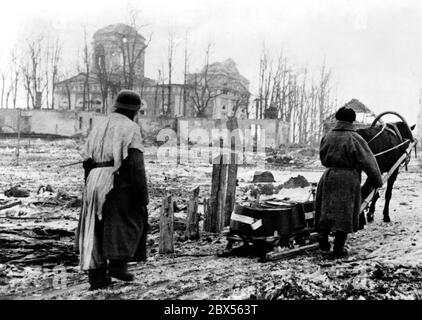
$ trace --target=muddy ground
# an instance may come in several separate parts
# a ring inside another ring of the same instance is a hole
[[[189,190],[200,185],[200,204],[210,193],[212,165],[163,165],[156,160],[156,147],[146,149],[146,162],[150,188],[149,221],[151,226],[148,240],[149,258],[146,262],[131,266],[138,279],[129,285],[116,280],[109,289],[90,292],[86,283],[86,275],[80,272],[77,266],[77,257],[73,251],[73,233],[77,223],[83,182],[81,164],[60,169],[60,165],[80,160],[79,152],[82,140],[56,140],[24,139],[21,143],[19,162],[16,166],[16,139],[2,139],[0,143],[0,207],[16,203],[12,207],[0,209],[0,297],[16,299],[272,299],[420,299],[422,295],[422,178],[421,163],[413,158],[407,172],[402,169],[394,189],[390,212],[392,223],[382,223],[382,209],[383,201],[379,201],[375,221],[363,230],[350,236],[348,241],[349,257],[335,261],[317,250],[289,259],[263,263],[255,257],[216,257],[216,251],[225,247],[226,238],[202,232],[200,241],[183,241],[184,221]],[[275,176],[275,187],[300,174],[310,182],[317,182],[323,171],[313,150],[287,151],[271,158],[267,167]],[[158,255],[158,220],[162,198],[170,193],[177,202],[175,254],[170,255]],[[239,200],[250,196],[250,186],[256,167],[239,167],[237,195]],[[293,189],[279,188],[279,196],[307,198],[310,190],[306,187]],[[28,193],[23,197],[7,197],[3,192],[13,187]],[[203,217],[203,206],[198,208]]]

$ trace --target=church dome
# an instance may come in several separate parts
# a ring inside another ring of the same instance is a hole
[[[136,29],[128,25],[121,23],[117,23],[119,24],[115,24],[109,25],[98,30],[94,33],[93,37],[94,39],[99,38],[104,36],[115,35],[126,35],[137,36],[145,40],[143,36],[138,33]]]

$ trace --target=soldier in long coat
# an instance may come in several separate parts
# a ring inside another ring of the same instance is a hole
[[[320,250],[329,251],[330,247],[328,236],[330,232],[335,232],[335,238],[333,251],[334,257],[340,257],[347,254],[344,245],[348,234],[358,230],[361,201],[361,174],[363,170],[376,188],[382,186],[382,177],[376,160],[367,143],[355,130],[353,123],[357,116],[352,109],[341,107],[336,114],[337,123],[335,127],[327,134],[323,138],[320,145],[320,159],[326,169],[319,182],[316,197],[316,217],[317,229],[320,234]]]
[[[127,269],[127,262],[146,260],[146,241],[148,222],[147,206],[148,202],[148,193],[143,154],[143,148],[140,128],[133,120],[140,107],[141,101],[137,93],[127,90],[122,90],[118,95],[114,106],[115,110],[102,122],[95,126],[88,137],[83,151],[85,175],[85,185],[83,193],[83,204],[78,225],[75,244],[80,254],[80,268],[87,271],[92,290],[109,286],[112,277],[125,281],[132,281],[134,277]]]

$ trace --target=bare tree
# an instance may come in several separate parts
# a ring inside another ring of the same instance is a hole
[[[329,100],[329,96],[331,88],[329,87],[329,83],[331,76],[331,71],[326,69],[325,60],[321,68],[319,85],[318,89],[319,107],[319,118],[318,139],[322,138],[323,128],[323,123],[324,119],[328,116],[330,109]]]
[[[72,108],[72,94],[71,96],[72,90],[72,78],[69,78],[69,77],[71,73],[70,71],[66,71],[61,74],[61,78],[67,80],[63,81],[64,88],[66,93],[67,103],[68,110],[71,110]]]
[[[137,21],[139,16],[135,10],[131,10],[129,13],[129,26],[132,27],[124,32],[119,33],[114,44],[119,47],[122,59],[122,64],[123,86],[127,89],[133,89],[136,80],[140,79],[143,75],[137,74],[138,64],[142,62],[141,59],[146,49],[149,45],[152,39],[152,34],[150,34],[148,39],[146,40],[141,36],[140,31],[147,26],[145,25],[139,25]]]
[[[44,35],[39,35],[36,39],[32,40],[27,40],[26,53],[25,51],[24,60],[22,66],[22,73],[24,80],[24,87],[26,92],[27,98],[28,103],[35,109],[40,108],[42,103],[41,99],[44,91],[46,89],[44,73],[43,73],[41,64],[42,62],[42,47],[44,39]],[[27,107],[29,108],[29,104]]]
[[[174,32],[169,34],[168,43],[168,48],[167,52],[168,52],[167,58],[168,70],[168,89],[167,96],[168,96],[167,100],[167,104],[168,106],[166,114],[167,116],[171,114],[172,106],[172,83],[173,63],[173,59],[175,52]]]
[[[91,69],[91,62],[89,47],[88,49],[87,36],[86,28],[84,25],[84,43],[83,58],[84,72],[85,78],[84,76],[83,97],[83,110],[91,110],[91,102],[90,85],[89,80]]]
[[[49,108],[54,109],[54,103],[55,105],[54,97],[56,85],[58,79],[59,65],[61,58],[61,44],[59,38],[56,38],[51,45],[49,40],[46,45],[42,50],[44,51],[44,60],[42,64],[44,76],[45,100],[45,105]]]
[[[12,52],[11,59],[12,77],[11,75],[11,84],[10,88],[12,92],[12,96],[13,106],[14,110],[16,108],[16,104],[18,91],[18,87],[20,76],[20,72],[18,60],[16,51],[15,48]]]
[[[183,83],[183,115],[187,117],[187,100],[188,94],[187,81],[187,77],[189,70],[189,64],[188,45],[188,32],[186,32],[185,37],[184,59],[184,68],[183,72],[184,76]]]
[[[99,82],[102,101],[102,112],[105,113],[108,107],[108,98],[112,83],[111,81],[112,73],[110,69],[107,66],[104,60],[105,59],[100,59],[97,66],[97,75]]]
[[[0,70],[1,85],[1,89],[0,104],[1,108],[4,108],[4,97],[6,84],[6,80],[8,76],[8,75],[7,71]]]
[[[274,64],[267,51],[263,48],[259,65],[259,79],[258,96],[256,100],[256,113],[258,119],[264,114],[265,118],[278,118],[284,121],[290,122],[292,137],[295,143],[316,145],[322,136],[323,122],[332,110],[330,82],[331,80],[331,73],[327,68],[324,62],[316,82],[309,77],[307,68],[302,69],[292,68],[288,63],[286,58],[281,52]]]
[[[56,84],[58,80],[59,66],[61,59],[62,48],[61,45],[59,38],[56,38],[52,48],[52,54],[50,64],[51,68],[50,72],[51,78],[52,93],[51,102],[51,108],[54,109],[55,107],[55,98]]]
[[[208,44],[205,54],[205,63],[203,69],[198,73],[193,74],[193,79],[189,80],[189,84],[192,88],[193,93],[191,97],[196,113],[196,117],[206,117],[206,111],[209,105],[209,103],[222,94],[221,90],[212,85],[213,79],[214,76],[209,72],[210,63],[209,65],[209,59],[211,44]]]
[[[165,83],[164,70],[163,72],[164,68],[163,65],[160,70],[159,68],[158,75],[158,80],[159,86],[156,88],[160,90],[161,98],[161,108],[160,115],[166,115],[168,111],[168,107],[165,102]]]

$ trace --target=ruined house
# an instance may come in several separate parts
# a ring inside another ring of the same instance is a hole
[[[202,68],[200,72],[187,74],[185,84],[180,84],[174,83],[170,85],[164,83],[144,86],[138,90],[141,96],[144,106],[143,115],[150,116],[189,117],[197,117],[217,119],[226,119],[231,116],[235,116],[240,119],[247,119],[247,110],[250,96],[249,89],[249,81],[239,73],[235,63],[231,58],[223,62],[216,62]]]
[[[249,90],[249,81],[239,73],[235,62],[231,59],[228,59],[223,62],[216,62],[202,68],[199,73],[192,73],[187,76],[187,82],[190,87],[193,106],[192,110],[199,114],[217,119],[222,119],[235,115],[239,118],[246,118],[248,110],[249,99],[250,95]]]
[[[366,127],[372,123],[376,116],[374,112],[361,102],[357,99],[352,99],[343,106],[354,110],[356,114],[356,121],[354,122],[355,126],[359,128],[362,127]],[[335,112],[328,117],[324,121],[324,128],[323,130],[325,134],[334,127],[336,121],[335,116]]]

